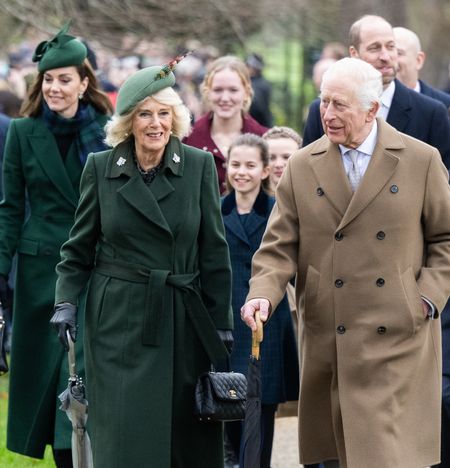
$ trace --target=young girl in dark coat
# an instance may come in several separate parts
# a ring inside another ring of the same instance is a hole
[[[222,212],[231,259],[233,277],[232,300],[235,327],[233,332],[234,345],[231,357],[231,370],[246,374],[251,350],[251,330],[240,320],[240,307],[244,302],[249,289],[252,256],[259,247],[271,211],[275,201],[269,194],[269,159],[267,143],[259,136],[247,133],[240,136],[230,146],[227,162],[227,182],[229,194],[222,199]],[[261,468],[269,468],[272,449],[275,413],[279,403],[298,399],[298,359],[294,332],[289,305],[286,296],[274,312],[272,318],[264,327],[264,340],[261,346],[262,380],[262,441]],[[233,448],[237,459],[240,449],[240,442],[243,424],[239,422],[226,423],[226,435]]]

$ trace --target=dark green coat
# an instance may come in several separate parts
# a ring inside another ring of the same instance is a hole
[[[220,210],[216,173],[213,158],[209,153],[182,144],[172,136],[163,155],[163,167],[149,187],[144,183],[133,160],[133,141],[123,143],[111,151],[93,154],[89,157],[82,177],[80,201],[70,239],[62,248],[62,262],[57,266],[58,278],[55,300],[75,302],[90,277],[86,308],[85,349],[90,424],[95,468],[151,467],[156,468],[222,468],[223,464],[221,423],[198,423],[193,416],[194,387],[197,377],[209,368],[211,358],[224,357],[226,352],[215,330],[232,328],[232,314],[230,304],[231,278],[229,257]]]
[[[71,425],[64,412],[57,410],[57,396],[67,385],[68,372],[66,354],[49,324],[53,312],[54,292],[56,278],[55,267],[60,259],[59,251],[62,244],[67,238],[72,225],[79,194],[78,190],[82,169],[74,144],[67,155],[64,163],[59,153],[55,139],[39,117],[12,120],[6,144],[3,170],[4,186],[4,199],[0,205],[0,274],[8,275],[13,255],[18,252],[18,264],[15,288],[13,333],[10,378],[8,429],[7,448],[13,451],[41,459],[47,443],[59,448],[70,448]],[[25,196],[26,192],[31,215],[25,220]],[[103,126],[106,121],[106,116],[98,116],[99,123]]]

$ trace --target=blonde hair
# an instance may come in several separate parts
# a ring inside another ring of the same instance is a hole
[[[167,87],[150,96],[147,97],[139,102],[127,113],[123,115],[114,114],[110,121],[106,125],[105,129],[106,133],[105,141],[108,146],[114,147],[129,138],[132,133],[132,121],[136,112],[145,101],[151,97],[161,104],[170,106],[173,114],[172,129],[172,133],[180,139],[189,134],[191,126],[190,112],[184,104],[176,91],[172,87]]]
[[[216,73],[225,69],[231,70],[237,73],[240,78],[246,93],[246,98],[244,101],[243,108],[244,112],[248,112],[251,104],[254,93],[251,83],[251,81],[248,69],[244,62],[238,57],[232,55],[228,55],[217,58],[209,64],[203,81],[200,87],[204,102],[208,105],[208,95],[211,88],[213,78]]]
[[[302,139],[300,135],[293,129],[289,127],[285,126],[274,126],[263,134],[262,137],[264,140],[277,139],[282,138],[291,139],[300,147],[302,144]]]

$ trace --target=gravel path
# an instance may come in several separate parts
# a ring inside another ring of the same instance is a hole
[[[273,450],[272,457],[272,468],[299,468],[304,466],[299,464],[298,457],[298,436],[297,417],[280,417],[275,419],[275,429]]]

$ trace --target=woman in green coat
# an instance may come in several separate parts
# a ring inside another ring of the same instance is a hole
[[[81,193],[74,226],[61,252],[62,260],[57,269],[55,314],[52,320],[64,343],[66,330],[75,336],[78,302],[84,287],[88,284],[85,320],[85,351],[90,431],[95,468],[151,467],[156,468],[223,468],[222,423],[198,422],[193,413],[195,384],[199,375],[227,357],[226,341],[231,336],[232,318],[230,303],[231,279],[228,249],[221,217],[215,164],[211,154],[182,144],[180,140],[189,130],[189,113],[172,87],[175,79],[170,66],[155,66],[138,71],[124,83],[118,94],[116,113],[107,127],[107,140],[114,149],[89,156],[81,181]]]
[[[42,458],[47,444],[52,446],[57,467],[71,467],[71,425],[65,413],[59,410],[58,394],[67,387],[68,367],[66,354],[59,344],[49,323],[53,310],[56,276],[55,267],[60,259],[60,247],[68,238],[78,200],[80,178],[88,153],[105,149],[103,128],[112,109],[107,96],[99,91],[94,73],[86,59],[86,46],[68,34],[66,27],[50,41],[41,43],[35,51],[34,60],[38,62],[38,74],[22,110],[26,118],[15,119],[11,123],[5,148],[3,169],[4,185],[4,198],[0,205],[0,295],[5,296],[7,278],[14,253],[19,253],[15,289],[7,439],[7,449],[32,457]]]

